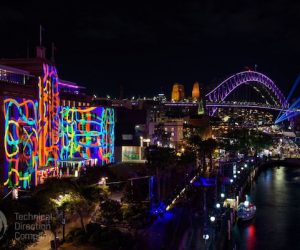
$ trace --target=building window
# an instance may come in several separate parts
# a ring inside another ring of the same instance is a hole
[[[122,140],[132,140],[133,139],[133,135],[131,134],[122,134]]]

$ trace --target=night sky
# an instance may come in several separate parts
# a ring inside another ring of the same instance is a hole
[[[184,83],[188,94],[195,80],[205,85],[216,83],[228,75],[241,71],[247,66],[258,65],[258,71],[265,73],[272,79],[287,93],[300,71],[300,1],[281,0],[267,1],[223,1],[219,3],[213,0],[193,1],[173,1],[167,4],[162,1],[156,4],[150,1],[139,1],[139,4],[132,4],[128,1],[117,2],[111,1],[87,1],[8,1],[0,4],[0,21],[1,25],[0,48],[0,58],[26,57],[28,45],[30,49],[30,55],[34,56],[34,49],[39,40],[39,25],[42,24],[45,30],[42,35],[49,54],[52,41],[56,45],[56,61],[60,78],[76,82],[84,86],[101,96],[109,95],[119,96],[119,86],[123,85],[125,95],[148,96],[163,91],[169,96],[173,82]]]

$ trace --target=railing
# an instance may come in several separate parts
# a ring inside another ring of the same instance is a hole
[[[29,79],[33,77],[28,74],[27,74],[19,72],[13,72],[6,69],[4,69],[0,67],[0,81],[9,83],[18,84],[24,85],[29,82]]]

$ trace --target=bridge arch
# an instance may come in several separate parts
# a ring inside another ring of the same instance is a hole
[[[255,71],[244,71],[233,75],[229,77],[223,81],[216,87],[207,94],[206,95],[206,99],[208,102],[219,103],[223,102],[236,88],[244,84],[254,83],[258,83],[265,87],[272,96],[276,101],[278,106],[279,106],[283,109],[288,108],[288,103],[284,95],[274,82],[270,78],[263,74],[259,72]]]

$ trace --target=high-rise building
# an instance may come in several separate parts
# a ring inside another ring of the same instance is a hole
[[[200,95],[200,87],[198,82],[195,82],[193,86],[192,93],[192,99],[195,100],[199,100],[201,96]]]
[[[177,102],[183,100],[185,97],[184,89],[184,85],[177,83],[176,82],[173,86],[172,91],[171,100]]]

